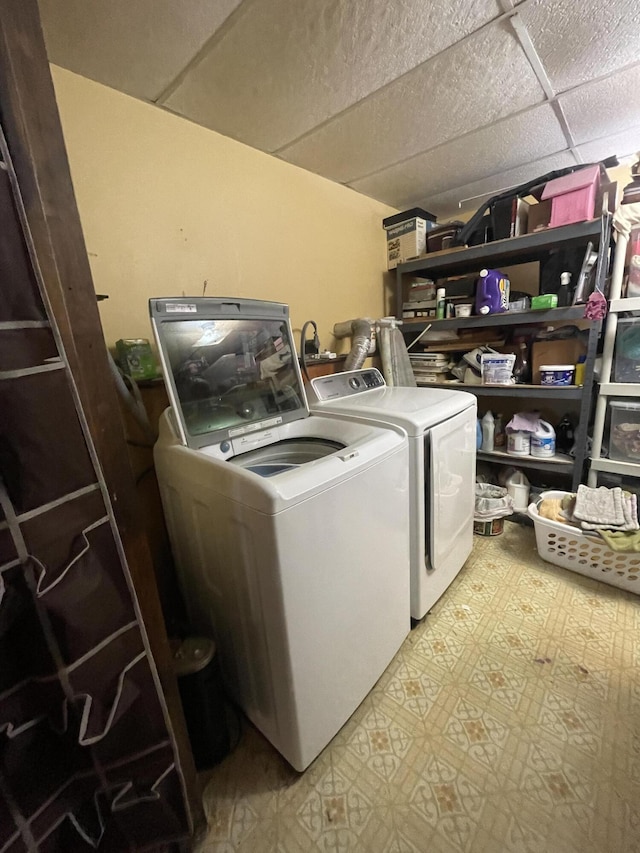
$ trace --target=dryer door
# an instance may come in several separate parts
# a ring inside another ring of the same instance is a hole
[[[470,408],[430,429],[430,528],[431,532],[430,551],[431,565],[435,573],[435,582],[442,593],[456,575],[471,552],[473,532],[473,518],[475,498],[474,488],[476,453],[476,427],[475,406]]]

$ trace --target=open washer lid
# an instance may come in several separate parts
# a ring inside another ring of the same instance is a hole
[[[168,393],[181,441],[189,447],[198,448],[308,417],[309,411],[303,387],[289,320],[289,310],[286,304],[258,300],[205,297],[201,298],[159,298],[149,300],[152,326],[160,354]]]

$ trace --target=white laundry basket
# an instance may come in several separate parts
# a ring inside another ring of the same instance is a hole
[[[608,548],[603,540],[594,533],[587,535],[571,525],[558,522],[539,516],[536,502],[528,506],[528,513],[534,523],[537,549],[542,559],[553,564],[640,595],[640,552],[615,552]],[[562,491],[546,491],[541,494],[539,499],[561,499],[569,493]]]

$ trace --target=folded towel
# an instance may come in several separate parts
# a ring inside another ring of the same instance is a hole
[[[590,488],[584,485],[579,485],[578,487],[574,512],[574,517],[581,522],[585,522],[590,525],[620,527],[625,524],[625,516],[622,504],[622,490],[618,487],[611,489],[602,486],[598,488]]]
[[[604,486],[594,489],[579,485],[574,512],[574,518],[579,521],[580,527],[584,530],[591,530],[598,531],[602,528],[620,531],[634,531],[640,528],[637,517],[637,496],[624,491],[618,487],[610,489]]]

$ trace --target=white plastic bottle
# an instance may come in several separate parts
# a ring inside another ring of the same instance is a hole
[[[481,422],[482,426],[482,451],[491,452],[494,450],[494,446],[495,424],[494,417],[491,411],[488,411],[483,417]]]
[[[531,436],[531,440],[530,455],[539,458],[547,458],[555,456],[556,437],[555,431],[551,424],[541,419],[537,430]]]

